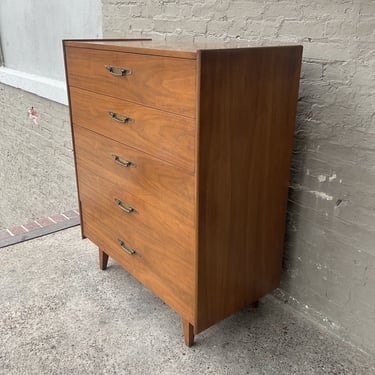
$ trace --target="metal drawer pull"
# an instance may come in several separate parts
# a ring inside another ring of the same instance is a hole
[[[133,123],[134,121],[134,119],[130,118],[130,117],[118,114],[119,113],[109,111],[108,113],[112,119],[118,122],[126,124],[127,123]]]
[[[127,213],[137,212],[134,208],[128,205],[119,199],[118,198],[114,198],[115,201],[119,208]]]
[[[131,73],[133,72],[129,69],[124,68],[120,67],[110,66],[112,65],[106,65],[105,68],[114,76],[119,77],[129,75],[133,74]]]
[[[118,156],[119,155],[113,154],[112,155],[112,156],[115,162],[121,166],[126,167],[136,167],[136,164],[128,160],[123,159]]]
[[[127,254],[131,255],[135,255],[136,253],[137,252],[133,249],[122,240],[120,239],[118,239],[118,242],[120,246]]]

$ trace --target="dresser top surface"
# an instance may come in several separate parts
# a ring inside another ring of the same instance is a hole
[[[204,50],[223,50],[227,49],[248,48],[281,47],[291,47],[291,44],[287,45],[275,42],[265,44],[265,42],[247,42],[243,41],[233,42],[234,41],[226,42],[217,40],[204,42],[167,42],[163,40],[139,39],[96,39],[92,40],[64,40],[64,46],[114,51],[147,54],[155,54],[159,55],[185,58],[196,59],[198,52]],[[292,46],[300,49],[300,46],[294,45]]]

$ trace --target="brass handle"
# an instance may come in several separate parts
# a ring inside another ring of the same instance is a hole
[[[117,155],[116,154],[112,154],[112,156],[115,162],[120,165],[124,167],[136,167],[136,164],[128,160],[123,159]]]
[[[128,75],[132,74],[132,71],[129,69],[124,68],[120,67],[110,66],[112,65],[106,65],[105,68],[114,76],[119,77]]]
[[[115,201],[119,208],[127,213],[137,212],[134,208],[128,205],[119,199],[118,198],[114,198]]]
[[[120,246],[127,254],[131,255],[135,255],[136,253],[137,252],[133,249],[122,240],[120,239],[118,239],[118,242]]]
[[[135,120],[127,116],[121,115],[115,112],[109,111],[108,113],[111,118],[116,121],[122,123],[126,124],[127,123],[133,123],[134,121]]]

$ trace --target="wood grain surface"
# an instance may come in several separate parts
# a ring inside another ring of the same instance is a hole
[[[302,47],[275,47],[225,51],[201,51],[201,64],[198,162],[199,167],[198,288],[198,312],[196,329],[200,331],[242,308],[249,305],[279,286],[285,225],[289,175],[300,70]]]
[[[168,57],[152,56],[146,56],[137,54],[67,47],[66,56],[69,63],[67,71],[70,86],[77,87],[142,104],[194,118],[195,114],[195,60]],[[104,67],[107,65],[130,69],[132,74],[120,77],[115,77]]]
[[[168,247],[168,243],[162,243],[155,241],[146,233],[141,233],[136,231],[136,227],[119,226],[113,223],[108,227],[106,222],[102,219],[108,216],[98,211],[96,207],[88,204],[82,206],[82,213],[85,224],[84,229],[84,235],[100,247],[99,248],[121,265],[129,272],[164,301],[178,313],[187,320],[193,320],[194,295],[193,270],[192,262],[186,262],[183,256],[178,256],[172,251],[172,247]],[[123,241],[131,248],[135,250],[135,255],[130,255],[121,248],[118,242],[119,238]]]
[[[157,56],[175,57],[191,59],[196,59],[197,46],[194,44],[183,44],[179,41],[174,43],[169,41],[167,42],[163,40],[153,40],[148,38],[138,39],[107,39],[98,39],[64,40],[63,43],[65,47],[86,48],[119,52],[124,52]],[[224,43],[221,44],[223,47]]]
[[[76,150],[77,162],[84,168],[90,169],[91,173],[96,174],[118,186],[122,186],[124,190],[129,192],[146,202],[151,202],[156,205],[167,205],[172,209],[189,218],[194,218],[194,199],[195,195],[194,186],[194,176],[168,164],[141,152],[81,127],[74,125],[74,135]],[[112,155],[118,155],[121,159],[130,161],[136,165],[135,167],[124,167],[116,163]]]
[[[140,199],[139,197],[128,192],[122,186],[116,185],[102,177],[99,173],[95,174],[86,168],[82,167],[78,164],[78,170],[80,189],[80,198],[82,204],[91,206],[93,213],[97,209],[98,215],[100,212],[100,221],[105,223],[107,226],[111,226],[111,221],[115,226],[134,227],[134,232],[145,233],[151,240],[166,244],[166,248],[173,252],[176,251],[181,257],[190,262],[192,258],[194,250],[195,230],[195,223],[188,217],[177,212],[162,202],[146,202]],[[129,212],[124,211],[118,203],[119,199],[126,208],[132,207],[133,211]]]
[[[189,118],[143,106],[127,101],[116,99],[111,97],[72,87],[70,90],[71,106],[73,122],[112,139],[148,153],[156,157],[186,169],[192,173],[194,172],[195,141],[195,120]],[[120,115],[129,117],[133,120],[128,123],[119,123],[110,116],[108,112],[114,112]]]
[[[65,48],[71,107],[71,115],[83,233],[100,247],[100,264],[103,269],[106,265],[105,253],[113,258],[182,316],[185,345],[192,346],[196,334],[244,307],[255,306],[260,298],[279,286],[280,279],[291,156],[302,52],[302,46],[239,48],[198,49],[195,44],[179,49],[172,46],[157,47],[155,42],[98,41],[80,42],[65,41]],[[132,75],[114,78],[105,68],[107,64],[131,69]],[[109,115],[109,111],[133,118],[134,122],[126,124],[115,123]],[[119,246],[119,237],[137,252],[131,256]],[[119,198],[126,208],[133,207],[137,212],[125,213],[114,201]],[[123,163],[127,160],[133,164],[125,168],[114,161],[113,154]]]

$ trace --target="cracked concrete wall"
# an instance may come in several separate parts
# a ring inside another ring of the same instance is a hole
[[[370,351],[375,352],[375,112],[375,3],[371,0],[297,1],[293,0],[277,1],[197,0],[131,1],[103,0],[103,29],[105,37],[133,37],[144,36],[183,41],[215,39],[229,39],[295,42],[305,45],[299,100],[288,214],[288,224],[282,288],[278,295],[294,304],[306,313],[317,318],[341,336]]]
[[[6,85],[0,84],[0,225],[0,229],[27,223],[35,219],[48,216],[78,207],[76,192],[74,166],[69,115],[67,106],[54,102]],[[31,106],[35,107],[39,116],[38,125],[29,118],[28,110]]]

